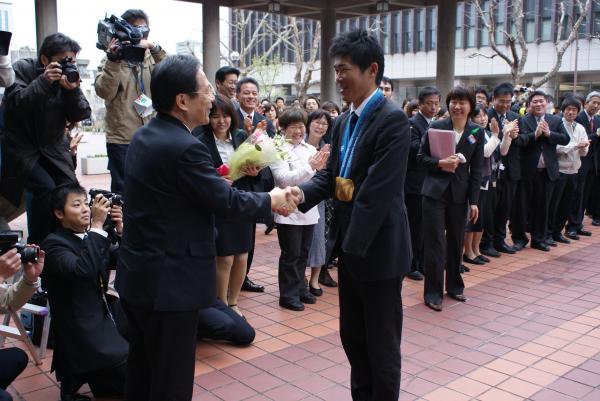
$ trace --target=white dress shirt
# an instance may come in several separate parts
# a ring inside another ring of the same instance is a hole
[[[228,133],[228,137],[226,140],[222,140],[214,136],[215,141],[218,152],[221,158],[223,164],[227,164],[231,155],[235,150],[232,142],[232,138],[230,133]]]

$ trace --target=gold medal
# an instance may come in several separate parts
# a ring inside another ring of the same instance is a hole
[[[352,201],[355,187],[354,188],[354,183],[351,179],[340,177],[336,177],[336,182],[335,195],[338,200],[348,202]]]

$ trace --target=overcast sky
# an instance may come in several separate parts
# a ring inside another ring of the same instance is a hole
[[[149,39],[158,43],[170,53],[175,53],[176,43],[188,40],[194,40],[201,41],[202,29],[201,25],[202,15],[202,5],[183,1],[170,0],[57,0],[58,14],[58,30],[78,41],[82,48],[78,58],[90,59],[90,68],[96,68],[104,53],[95,47],[97,39],[97,22],[107,14],[120,16],[127,8],[141,8],[149,15],[151,32]],[[36,47],[34,0],[13,0],[13,39],[11,43],[11,48],[16,49],[22,46]],[[227,23],[221,23],[221,35],[226,31]],[[221,8],[221,17],[227,14],[227,9]]]

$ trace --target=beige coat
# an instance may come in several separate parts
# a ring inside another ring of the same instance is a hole
[[[16,283],[10,286],[5,290],[0,288],[0,314],[6,314],[9,308],[14,311],[19,309],[31,298],[35,291],[35,287],[25,284],[24,278],[22,278]]]
[[[140,117],[134,107],[134,101],[142,94],[139,76],[139,66],[124,61],[114,62],[104,58],[99,66],[94,86],[97,95],[105,100],[106,109],[105,126],[107,143],[118,144],[129,144],[134,133],[137,129],[147,123],[152,116],[145,118]],[[166,52],[161,48],[156,54],[147,50],[141,74],[144,85],[144,93],[151,98],[150,86],[151,74],[155,65],[167,56]]]

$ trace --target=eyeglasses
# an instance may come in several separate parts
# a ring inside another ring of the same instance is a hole
[[[328,127],[329,124],[326,122],[317,121],[313,121],[313,124],[323,127]]]
[[[209,85],[209,91],[207,92],[196,91],[190,92],[186,92],[186,94],[198,94],[207,96],[211,97],[212,96],[213,98],[216,97],[216,92],[214,88],[210,83]]]

